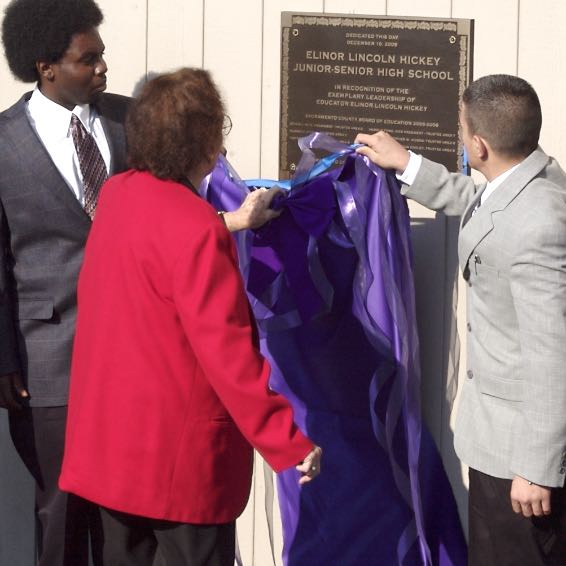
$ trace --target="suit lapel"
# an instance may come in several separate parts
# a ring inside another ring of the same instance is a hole
[[[76,197],[51,159],[47,151],[31,125],[26,112],[26,105],[31,93],[26,93],[14,108],[14,112],[7,124],[6,132],[14,147],[20,154],[23,161],[31,172],[37,184],[52,193],[54,197],[72,211],[77,217],[86,222],[91,222]]]
[[[470,219],[473,215],[476,208],[480,202],[481,196],[485,190],[487,185],[488,184],[484,184],[480,185],[478,190],[462,216],[460,226],[461,230],[464,226]]]
[[[460,267],[464,271],[474,250],[478,245],[494,227],[494,214],[503,210],[515,199],[534,177],[538,175],[548,162],[548,157],[539,147],[525,159],[520,165],[494,192],[480,209],[472,216],[472,206],[468,207],[462,221],[458,247]],[[485,186],[474,200],[477,205]]]

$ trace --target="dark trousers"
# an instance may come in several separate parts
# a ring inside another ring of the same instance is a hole
[[[233,566],[235,558],[235,522],[215,525],[203,525],[169,522],[135,516],[101,508],[104,541],[103,552],[104,566],[152,566],[157,552],[159,556],[157,563],[162,563],[168,566]]]
[[[80,498],[60,491],[57,486],[63,457],[65,428],[67,411],[66,407],[32,407],[10,415],[10,431],[16,449],[36,482],[35,504],[37,532],[38,566],[88,566],[89,538],[91,539],[94,566],[101,566],[101,528],[99,512],[96,506]]]
[[[526,518],[513,512],[510,498],[511,480],[492,477],[470,468],[469,475],[469,566],[566,566],[566,487],[553,489],[551,502],[552,514],[547,516]]]

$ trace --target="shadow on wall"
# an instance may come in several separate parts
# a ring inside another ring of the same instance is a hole
[[[417,318],[420,344],[422,378],[422,404],[423,416],[442,456],[443,463],[452,486],[465,532],[467,532],[467,489],[462,478],[461,464],[454,450],[450,418],[457,390],[460,349],[457,328],[458,272],[457,242],[460,219],[438,213],[435,218],[411,217],[411,231],[414,254],[414,268]]]
[[[34,562],[34,539],[35,535],[33,510],[34,506],[34,481],[19,458],[11,440],[9,429],[7,411],[0,409],[0,564],[14,566],[31,566]]]

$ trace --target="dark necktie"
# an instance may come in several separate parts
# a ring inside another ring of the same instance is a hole
[[[92,135],[87,132],[80,120],[75,114],[72,114],[70,130],[76,150],[83,179],[84,187],[84,210],[92,220],[94,216],[100,188],[106,179],[108,175],[104,161],[99,149]]]

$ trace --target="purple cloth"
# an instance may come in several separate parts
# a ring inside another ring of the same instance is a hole
[[[284,214],[261,229],[238,236],[241,268],[262,336],[262,350],[272,365],[271,386],[292,401],[297,424],[312,440],[323,447],[323,472],[314,483],[299,489],[294,469],[279,474],[279,492],[284,534],[284,560],[287,565],[320,564],[465,565],[465,544],[452,493],[433,441],[423,425],[420,412],[420,382],[408,211],[394,175],[378,168],[343,144],[318,133],[302,139],[303,156],[290,190],[274,203]],[[217,209],[235,209],[248,190],[222,158],[202,192]],[[346,156],[342,164],[326,172],[310,148],[329,151]]]

